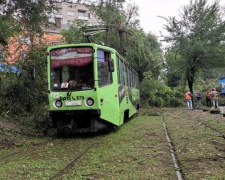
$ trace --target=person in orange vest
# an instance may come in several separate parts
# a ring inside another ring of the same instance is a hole
[[[186,99],[188,109],[193,109],[192,102],[192,93],[189,91],[188,90],[185,94],[185,101]]]

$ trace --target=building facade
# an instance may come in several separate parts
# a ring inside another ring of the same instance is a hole
[[[88,8],[86,4],[82,4],[76,3],[76,0],[54,0],[54,4],[56,5],[57,9],[52,14],[50,20],[49,18],[50,27],[47,29],[45,29],[46,32],[55,33],[55,34],[59,34],[61,30],[66,29],[68,29],[70,24],[75,20],[79,20],[85,22],[85,24],[90,26],[94,25],[98,25],[101,23],[100,22],[93,13]]]

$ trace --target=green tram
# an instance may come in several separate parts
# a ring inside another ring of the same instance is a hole
[[[116,50],[109,47],[91,43],[85,43],[83,44],[70,44],[48,47],[47,51],[48,87],[48,95],[50,110],[50,115],[54,126],[59,134],[64,134],[90,132],[95,132],[103,130],[110,126],[113,127],[122,125],[125,119],[130,117],[138,111],[140,103],[140,98],[138,86],[139,84],[138,74],[130,67]]]

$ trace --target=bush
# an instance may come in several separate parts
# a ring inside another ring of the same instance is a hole
[[[47,79],[46,70],[46,64],[45,47],[40,49],[34,49],[29,52],[29,60],[25,61],[21,61],[17,64],[22,71],[21,75],[19,76],[15,74],[9,73],[2,73],[1,77],[0,94],[1,101],[0,104],[0,114],[4,116],[10,117],[10,119],[15,119],[21,123],[37,125],[41,122],[46,120],[48,117],[48,112],[46,107],[47,105],[47,87],[43,84],[46,84]],[[37,75],[35,80],[31,80],[31,66],[35,66]]]
[[[149,72],[144,75],[145,76],[141,84],[140,83],[141,100],[143,105],[161,107],[176,107],[182,105],[183,101],[183,93],[180,92],[176,90],[173,90],[164,84],[164,83],[154,79]]]

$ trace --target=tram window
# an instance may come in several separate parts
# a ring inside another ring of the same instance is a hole
[[[135,75],[135,86],[137,89],[137,77]]]
[[[131,87],[131,72],[129,67],[128,70],[128,86]]]
[[[121,84],[120,75],[120,61],[118,56],[116,57],[117,59],[117,73],[118,79],[118,83]]]
[[[130,82],[129,84],[130,80],[129,67],[127,67],[127,86],[131,87],[130,86]]]
[[[129,69],[129,86],[132,87],[132,83],[131,85],[132,81],[131,76],[132,74],[131,69]]]
[[[132,71],[132,87],[134,87],[134,73]]]
[[[110,59],[110,53],[102,50],[98,50],[97,53],[98,69],[98,81],[99,87],[102,87],[107,85],[112,84],[112,72],[109,72],[108,62]]]
[[[127,77],[128,79],[127,75],[128,77],[127,72],[127,66],[125,64],[125,72],[124,70],[125,76],[125,85],[129,86],[128,85],[128,80]]]
[[[120,81],[122,85],[125,85],[125,81],[124,70],[124,64],[120,59]]]
[[[74,90],[85,90],[92,89],[93,87],[93,54],[93,49],[89,47],[69,47],[67,48],[58,48],[51,51],[51,81],[52,89],[56,90],[67,90],[65,89]]]

